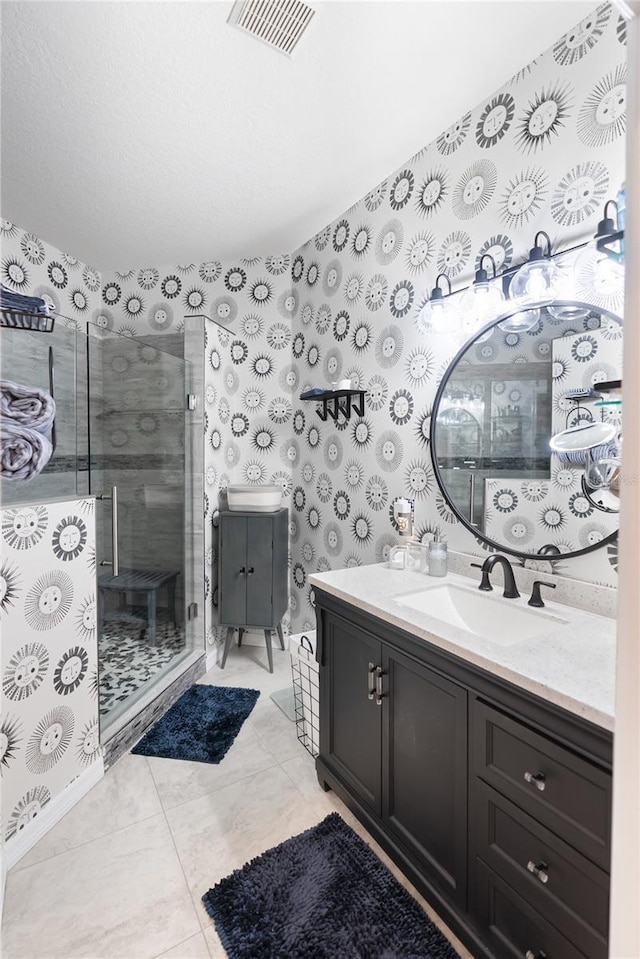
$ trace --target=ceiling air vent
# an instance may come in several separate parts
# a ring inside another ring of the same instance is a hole
[[[228,22],[286,54],[291,54],[310,22],[315,12],[309,5],[298,0],[236,0],[231,12]]]

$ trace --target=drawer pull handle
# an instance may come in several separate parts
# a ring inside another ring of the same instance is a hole
[[[376,689],[376,685],[374,676],[376,668],[375,664],[370,661],[368,665],[367,678],[367,694],[369,700],[373,700],[375,693]]]
[[[527,950],[525,954],[525,959],[548,959],[545,953],[541,951],[535,953],[531,950]]]
[[[541,883],[545,884],[549,881],[548,867],[546,863],[542,862],[537,864],[530,860],[527,864],[527,870],[535,876]]]
[[[527,771],[524,774],[524,779],[527,783],[532,784],[540,791],[544,791],[546,787],[545,775],[542,773],[533,774]]]
[[[376,705],[381,706],[384,697],[382,681],[383,671],[381,666],[376,666]]]

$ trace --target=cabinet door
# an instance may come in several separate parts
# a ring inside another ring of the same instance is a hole
[[[247,565],[246,588],[246,626],[267,627],[274,625],[273,610],[273,517],[269,515],[262,516],[253,515],[247,518],[247,550],[246,557]]]
[[[247,520],[244,516],[230,516],[222,514],[220,521],[220,552],[219,575],[220,610],[220,622],[224,625],[244,625],[246,614]]]
[[[419,862],[425,877],[436,883],[456,901],[464,905],[466,896],[467,814],[467,691],[428,667],[398,652],[386,650],[383,657],[385,701],[386,706],[383,734],[383,817],[388,827]]]
[[[353,795],[375,812],[381,813],[381,747],[382,709],[370,692],[375,686],[375,676],[369,665],[380,666],[381,646],[379,641],[348,621],[332,616],[325,616],[323,636],[324,664],[321,668],[321,734],[320,757],[344,783]]]

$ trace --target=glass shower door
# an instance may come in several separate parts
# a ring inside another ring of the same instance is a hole
[[[190,591],[192,551],[187,548],[187,526],[192,506],[189,438],[191,434],[187,421],[188,364],[180,357],[145,341],[119,335],[88,325],[89,428],[89,491],[96,495],[100,709],[102,733],[115,725],[137,700],[160,685],[163,678],[194,649],[194,631],[186,610],[193,596]],[[160,344],[181,348],[180,337],[156,337]]]

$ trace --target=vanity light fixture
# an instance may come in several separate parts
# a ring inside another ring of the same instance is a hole
[[[624,260],[621,249],[624,232],[619,227],[618,206],[614,200],[610,200],[605,204],[603,218],[599,223],[593,239],[587,243],[577,257],[574,266],[575,275],[582,281],[589,277],[589,285],[595,291],[606,296],[622,295],[624,286]],[[615,208],[615,221],[608,213],[610,207]]]
[[[499,283],[495,259],[486,252],[481,258],[473,283],[465,292],[461,300],[460,309],[463,319],[463,327],[465,331],[470,333],[503,311],[503,306],[505,298]],[[484,260],[489,260],[492,267],[492,275],[490,278],[487,271],[483,266]]]
[[[436,334],[453,333],[460,331],[461,319],[457,309],[453,304],[450,298],[452,292],[450,280],[446,273],[440,273],[437,277],[435,283],[428,300],[420,312],[418,319],[419,326],[425,330],[430,330]],[[445,279],[449,289],[445,294],[440,286],[440,279]]]
[[[545,231],[538,231],[534,239],[534,246],[530,249],[529,259],[515,274],[511,280],[509,287],[509,298],[524,305],[534,302],[541,303],[547,301],[552,301],[556,298],[562,274],[552,259],[550,238]],[[546,252],[539,243],[540,236],[546,241]]]

